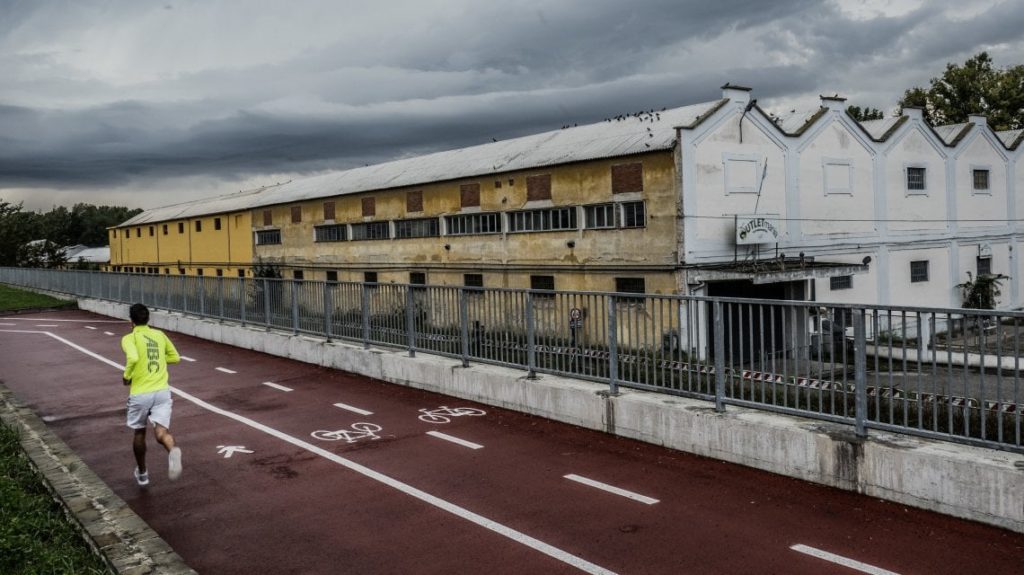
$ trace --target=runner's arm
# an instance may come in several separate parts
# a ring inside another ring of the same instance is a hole
[[[132,373],[139,358],[137,350],[135,346],[132,334],[130,334],[123,337],[121,341],[121,346],[126,356],[125,367],[122,380],[130,383]]]
[[[167,364],[175,364],[180,362],[180,356],[178,352],[169,338],[165,334],[164,338],[166,343],[165,350],[165,359]]]

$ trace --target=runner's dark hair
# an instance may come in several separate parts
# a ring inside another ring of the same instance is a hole
[[[136,303],[131,306],[129,310],[129,317],[134,325],[147,325],[149,318],[149,310],[144,304]]]

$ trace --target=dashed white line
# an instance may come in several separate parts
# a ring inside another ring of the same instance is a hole
[[[197,360],[193,358],[187,356],[181,355],[180,358],[185,361],[190,362],[196,362]]]
[[[104,331],[104,334],[108,336],[114,336],[115,334],[111,332],[107,331]]]
[[[214,368],[218,371],[229,374],[234,374],[238,373],[236,371],[221,367]]]
[[[0,326],[9,327],[13,327],[17,326],[17,324],[11,323],[0,323]]]
[[[425,434],[457,444],[458,444],[471,449],[480,449],[485,446],[436,431],[430,431]]]
[[[373,412],[365,410],[349,405],[342,403],[335,403],[334,406],[346,410],[351,411],[358,414],[363,415],[372,415]]]
[[[528,535],[417,488],[319,447],[253,420],[226,410],[221,409],[172,386],[170,391],[204,409],[231,419],[272,436],[331,461],[339,465],[475,524],[583,571],[595,575],[614,575],[616,573]],[[119,370],[123,370],[124,366],[95,353],[50,332],[35,332],[43,333]]]
[[[276,383],[270,382],[262,382],[262,384],[282,391],[288,392],[293,391],[293,389]]]
[[[60,327],[56,324],[38,324],[34,327]]]
[[[127,320],[110,320],[68,319],[46,318],[45,321],[56,322],[91,323],[127,323]],[[0,317],[0,319],[8,321],[38,321],[38,319],[30,318],[4,317]]]
[[[659,502],[659,500],[639,494],[597,481],[574,474],[567,474],[564,478],[586,485],[647,504],[652,505]]]
[[[790,549],[855,570],[874,575],[899,575],[893,572],[825,551],[801,544],[797,544],[790,547]]]
[[[87,329],[92,330],[96,330],[97,328],[93,326],[84,326],[86,330]]]

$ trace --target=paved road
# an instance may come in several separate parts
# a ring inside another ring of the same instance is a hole
[[[171,368],[176,395],[172,429],[185,452],[185,473],[178,483],[165,480],[166,462],[151,443],[151,486],[142,490],[133,483],[130,431],[123,427],[125,391],[115,366],[123,360],[118,343],[128,324],[80,311],[0,318],[0,379],[41,415],[65,442],[200,573],[611,573],[963,573],[1020,573],[1024,559],[1023,535],[490,407],[170,333],[186,361]],[[442,407],[478,409],[483,414],[427,414]]]

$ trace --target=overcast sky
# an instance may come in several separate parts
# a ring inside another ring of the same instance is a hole
[[[819,94],[841,93],[852,104],[890,110],[906,87],[925,84],[945,67],[987,49],[999,67],[1024,63],[1024,0],[518,0],[511,2],[468,0],[363,1],[309,0],[88,1],[0,0],[0,200],[22,202],[31,210],[84,202],[149,208],[355,166],[539,132],[644,109],[680,106],[718,98],[724,82],[751,86],[762,107],[778,111],[815,102]]]

